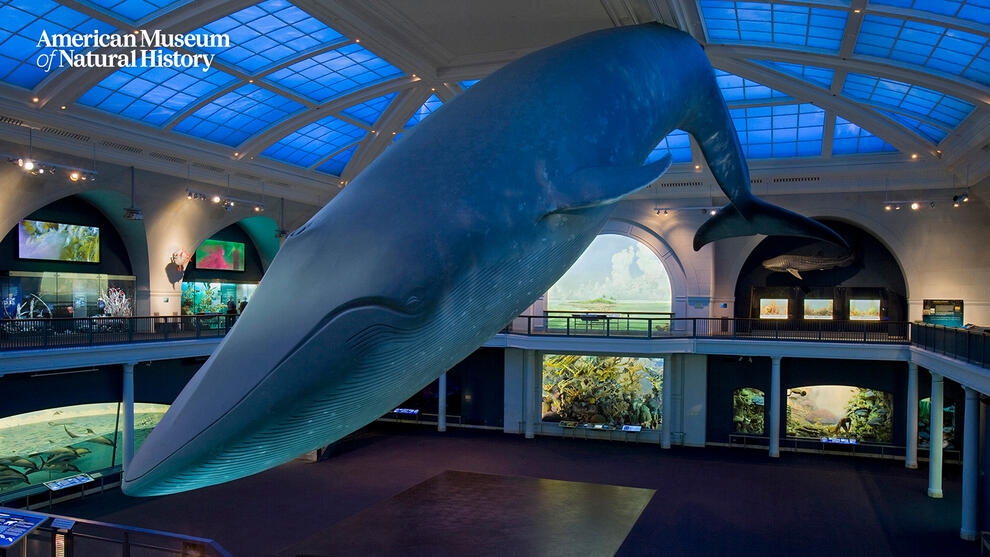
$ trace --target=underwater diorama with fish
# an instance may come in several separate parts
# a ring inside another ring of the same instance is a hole
[[[787,409],[786,432],[789,437],[810,438],[833,437],[855,439],[861,442],[889,443],[893,441],[892,432],[893,394],[873,389],[840,385],[819,385],[787,389]]]
[[[70,406],[36,411],[0,419],[0,494],[83,472],[92,472],[109,468],[121,464],[122,451],[117,449],[122,438],[123,417],[120,403],[112,402]],[[168,409],[168,405],[144,403],[135,403],[135,447],[140,446]]]
[[[920,448],[930,448],[930,440],[931,397],[929,397],[919,400],[918,433],[919,440],[918,444]],[[943,408],[943,449],[956,449],[955,438],[955,424],[956,420],[954,404],[946,404]]]
[[[563,355],[545,355],[543,359],[543,387],[542,420],[548,422],[571,421],[594,424],[625,425],[638,425],[650,429],[658,429],[661,423],[663,358],[656,358]]]
[[[749,387],[745,387],[733,391],[733,433],[763,434],[765,419],[765,396],[762,390]]]

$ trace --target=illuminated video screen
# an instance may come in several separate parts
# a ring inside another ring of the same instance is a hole
[[[814,320],[829,320],[833,319],[833,299],[804,299],[804,318]]]
[[[234,271],[244,271],[244,261],[245,243],[216,240],[211,239],[203,242],[195,252],[196,269],[208,269]]]
[[[788,299],[784,298],[760,298],[760,319],[788,319]]]
[[[78,225],[25,219],[20,222],[18,228],[18,257],[24,259],[95,263],[100,262],[100,227]]]
[[[850,320],[880,320],[880,311],[881,301],[878,299],[854,299],[849,301],[849,316]]]

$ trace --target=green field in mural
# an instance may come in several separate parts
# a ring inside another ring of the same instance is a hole
[[[786,431],[788,436],[808,438],[833,437],[856,439],[862,442],[892,443],[892,428],[893,398],[890,393],[865,388],[839,385],[820,385],[787,389],[787,416]]]
[[[244,261],[245,243],[209,239],[203,242],[197,249],[195,255],[195,264],[197,269],[208,269],[221,270],[244,271]]]
[[[123,422],[118,402],[61,407],[12,416],[0,419],[0,494],[83,472],[93,472],[121,464],[122,453],[117,449],[122,438],[121,428]],[[135,448],[140,446],[168,409],[168,405],[135,403]]]
[[[661,422],[663,360],[659,358],[584,356],[566,355],[545,355],[543,359],[543,388],[542,419],[549,422],[574,421],[582,423],[620,425],[640,425],[646,428],[658,428]]]

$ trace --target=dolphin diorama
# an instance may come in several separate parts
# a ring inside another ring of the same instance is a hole
[[[321,210],[285,240],[243,315],[184,389],[126,468],[122,488],[128,495],[151,496],[204,487],[260,472],[345,436],[386,413],[482,345],[564,274],[606,224],[616,202],[654,182],[669,166],[669,157],[649,165],[642,164],[655,145],[672,130],[680,128],[696,137],[714,176],[731,202],[697,232],[695,249],[720,238],[761,233],[810,237],[844,245],[840,236],[820,223],[755,199],[750,191],[747,165],[727,108],[703,49],[689,35],[657,23],[590,33],[525,56],[489,76],[436,111],[390,147]]]
[[[844,255],[831,257],[823,256],[814,256],[794,254],[786,254],[774,257],[763,261],[761,265],[766,269],[775,272],[788,272],[799,280],[803,280],[800,272],[827,270],[839,267],[847,267],[855,261],[855,255],[851,252]]]

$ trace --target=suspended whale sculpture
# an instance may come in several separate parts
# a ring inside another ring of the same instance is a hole
[[[855,255],[851,252],[845,255],[832,257],[789,254],[782,255],[768,259],[762,262],[763,267],[774,272],[787,272],[799,279],[803,280],[800,272],[816,271],[849,266],[855,261]]]
[[[727,109],[704,51],[688,34],[656,24],[591,33],[525,56],[491,75],[435,112],[392,145],[319,212],[286,239],[243,315],[180,395],[128,465],[122,485],[126,494],[145,496],[172,493],[220,483],[262,471],[345,436],[389,411],[475,350],[552,285],[572,265],[608,221],[615,202],[655,181],[669,166],[669,158],[644,166],[643,161],[662,138],[677,127],[693,134],[731,204],[702,227],[695,240],[695,248],[720,238],[760,233],[806,236],[842,244],[842,239],[822,224],[756,200],[750,192],[747,166]]]

